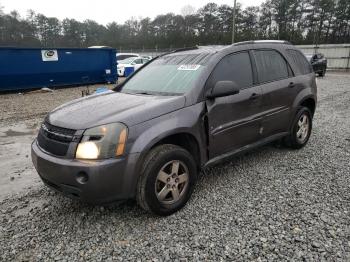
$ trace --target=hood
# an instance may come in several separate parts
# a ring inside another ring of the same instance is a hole
[[[161,96],[137,95],[113,92],[104,93],[77,99],[62,105],[51,112],[48,116],[49,123],[56,126],[72,129],[83,129],[114,122],[121,122],[129,126],[137,124],[174,111],[183,108],[185,104],[185,96]]]

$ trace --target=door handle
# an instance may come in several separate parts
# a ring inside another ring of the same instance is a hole
[[[256,93],[253,93],[250,97],[249,99],[252,100],[256,100],[260,95]]]
[[[290,82],[288,86],[290,88],[291,88],[295,87],[295,83],[294,82]]]

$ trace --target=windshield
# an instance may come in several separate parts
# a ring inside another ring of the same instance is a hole
[[[121,91],[125,93],[139,93],[163,95],[177,95],[185,93],[194,87],[196,81],[205,67],[205,63],[208,59],[209,54],[198,54],[194,55],[181,55],[160,57],[145,67],[127,82],[126,82]]]

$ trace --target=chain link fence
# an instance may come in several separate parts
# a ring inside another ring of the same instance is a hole
[[[350,70],[350,44],[326,44],[324,45],[298,45],[299,48],[306,54],[323,53],[328,61],[328,69],[343,69]],[[118,53],[135,53],[146,56],[150,56],[154,57],[164,53],[183,48],[185,47],[172,48],[174,47],[170,47],[166,48],[158,49],[159,48],[151,49],[117,49]]]

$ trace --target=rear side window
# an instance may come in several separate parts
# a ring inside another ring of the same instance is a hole
[[[286,61],[281,55],[281,54],[274,50],[255,50],[254,52],[259,80],[260,83],[268,82],[277,80],[282,79],[288,78],[290,74],[289,66]]]
[[[310,64],[307,60],[306,58],[300,51],[296,50],[288,49],[287,51],[288,55],[298,67],[301,74],[308,74],[312,72],[312,69]]]
[[[248,52],[241,52],[239,53],[232,54],[225,57],[218,63],[213,72],[210,78],[209,83],[209,87],[213,87],[218,81],[232,81],[236,83],[240,88],[245,88],[253,85],[253,77],[251,64],[250,57]]]

